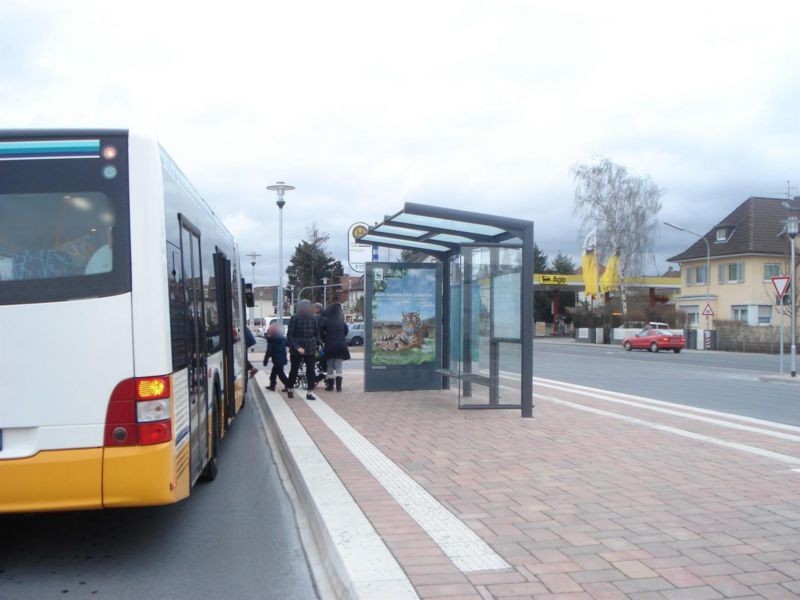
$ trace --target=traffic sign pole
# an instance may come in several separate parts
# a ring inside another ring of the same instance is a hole
[[[784,375],[784,329],[785,329],[783,305],[782,296],[780,298],[780,349],[780,375]]]
[[[782,275],[778,276],[773,276],[771,280],[779,299],[780,313],[780,374],[784,375],[784,340],[785,318],[784,304],[783,300],[790,286],[791,277],[786,275]]]

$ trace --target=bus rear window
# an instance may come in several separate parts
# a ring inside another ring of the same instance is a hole
[[[127,151],[127,138],[122,136],[101,140],[23,140],[5,141],[0,135],[0,304],[13,304],[46,302],[112,295],[130,290],[130,250]],[[114,147],[106,159],[99,153],[101,148]]]
[[[114,229],[116,224],[116,209],[103,192],[77,192],[69,193],[0,195],[0,245],[5,249],[0,256],[0,281],[16,281],[92,275],[112,272],[113,266]]]

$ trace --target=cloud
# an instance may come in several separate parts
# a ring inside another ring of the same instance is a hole
[[[572,217],[571,165],[606,155],[638,174],[649,174],[665,190],[663,218],[703,232],[750,195],[778,194],[786,179],[797,180],[800,91],[794,27],[800,12],[796,2],[765,2],[753,5],[677,2],[662,6],[631,2],[553,6],[523,2],[408,2],[393,5],[362,1],[292,3],[229,1],[212,9],[194,3],[6,1],[0,19],[0,127],[129,126],[154,133],[239,239],[241,251],[262,253],[256,268],[257,282],[277,282],[277,209],[265,186],[279,179],[296,185],[284,208],[286,257],[313,220],[331,235],[331,250],[345,262],[347,226],[356,221],[374,222],[412,201],[534,219],[538,243],[549,253],[579,254],[580,224]],[[664,259],[692,242],[665,231],[656,246],[661,271]]]

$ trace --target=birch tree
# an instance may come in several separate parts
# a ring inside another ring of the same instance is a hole
[[[597,251],[600,259],[606,259],[613,254],[618,254],[623,314],[627,314],[626,279],[641,275],[648,258],[652,257],[658,214],[662,207],[660,199],[662,192],[649,176],[637,177],[629,174],[626,168],[613,162],[607,158],[601,158],[596,163],[575,165],[570,171],[576,184],[574,208],[574,214],[582,219],[584,225],[598,228]]]

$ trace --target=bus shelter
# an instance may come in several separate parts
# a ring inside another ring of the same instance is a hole
[[[533,323],[533,289],[534,225],[532,221],[406,202],[402,210],[370,228],[357,242],[429,255],[440,265],[441,276],[437,277],[440,300],[437,304],[436,372],[441,389],[449,389],[453,382],[457,382],[459,409],[520,408],[522,417],[532,417]],[[385,263],[385,267],[368,263],[365,304],[367,315],[367,352],[393,351],[406,342],[400,325],[397,334],[381,335],[387,329],[379,330],[371,314],[375,311],[377,290],[385,288],[384,272],[404,267],[404,263]],[[365,369],[391,370],[391,365],[371,367],[370,360],[365,360]],[[390,389],[403,389],[401,377],[398,386]]]

